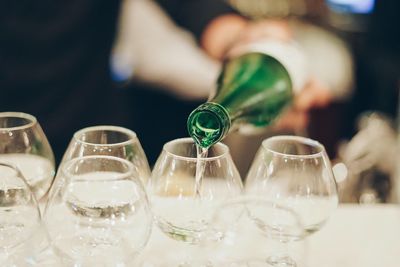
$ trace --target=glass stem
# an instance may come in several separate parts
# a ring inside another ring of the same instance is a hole
[[[278,242],[277,243],[277,249],[275,253],[267,259],[267,261],[271,266],[282,267],[296,267],[297,265],[295,261],[291,258],[289,254],[288,243],[287,241],[280,241]]]

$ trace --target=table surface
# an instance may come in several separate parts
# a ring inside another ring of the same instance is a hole
[[[379,266],[390,267],[400,267],[400,206],[387,204],[383,205],[364,205],[342,204],[331,216],[326,225],[318,232],[301,241],[293,242],[289,249],[293,250],[294,257],[298,257],[300,266],[315,267],[339,267],[375,267]],[[197,258],[201,259],[209,258],[212,253],[216,259],[223,257],[233,260],[244,260],[252,258],[265,259],[275,245],[265,238],[259,235],[255,239],[251,232],[243,235],[237,245],[226,244],[222,249],[218,246],[209,248],[209,251],[204,251],[187,244],[171,240],[155,229],[146,248],[141,256],[145,267],[162,266],[177,266],[175,262],[186,258],[193,259]],[[223,266],[250,266],[237,264],[217,264],[218,267]],[[201,264],[197,266],[207,266]]]
[[[314,266],[371,267],[383,266],[388,267],[396,267],[400,266],[400,206],[396,205],[380,205],[368,206],[340,205],[331,218],[326,226],[318,233],[310,237],[309,244],[308,258],[309,266],[314,267]]]
[[[363,205],[341,204],[331,216],[326,225],[318,232],[310,236],[303,241],[292,242],[290,248],[293,255],[297,260],[300,267],[400,267],[400,205]],[[248,227],[244,228],[247,232],[230,239],[223,244],[216,242],[204,249],[181,242],[175,241],[167,237],[155,227],[148,244],[133,266],[150,267],[176,267],[186,259],[190,259],[192,263],[191,267],[209,267],[203,262],[211,258],[214,263],[213,267],[252,267],[267,266],[264,264],[243,264],[241,260],[258,259],[262,261],[271,253],[274,243]],[[36,266],[57,266],[49,261],[49,254],[38,257],[46,260],[37,262]],[[218,262],[219,259],[224,259],[224,263]],[[228,258],[230,263],[225,263]]]

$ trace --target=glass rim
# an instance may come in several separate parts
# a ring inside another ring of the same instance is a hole
[[[0,130],[3,131],[17,130],[21,130],[33,127],[37,122],[37,121],[36,117],[30,114],[22,112],[17,112],[10,111],[6,112],[0,112],[0,118],[7,118],[5,117],[12,118],[19,118],[28,120],[29,121],[25,124],[19,126],[9,127],[0,127]]]
[[[172,153],[168,147],[173,145],[177,143],[190,143],[195,144],[195,141],[190,137],[186,137],[182,138],[179,138],[172,140],[168,142],[163,145],[163,151],[175,158],[182,160],[195,162],[199,160],[202,161],[212,161],[217,160],[224,157],[230,153],[229,147],[221,142],[219,142],[213,145],[213,146],[217,146],[222,147],[223,151],[221,154],[216,156],[198,159],[197,157],[193,157],[178,155],[174,153]]]
[[[130,176],[134,177],[134,168],[133,163],[125,159],[113,156],[97,155],[90,155],[88,156],[83,156],[71,159],[64,164],[63,163],[62,170],[61,170],[63,175],[70,179],[79,176],[80,175],[75,175],[68,171],[66,170],[69,168],[74,164],[82,160],[89,160],[97,158],[109,160],[116,161],[120,162],[128,167],[128,171],[119,173],[118,174],[114,176],[113,181],[123,180]],[[92,171],[88,173],[97,172],[98,172],[98,170],[94,170]]]
[[[262,148],[276,155],[294,158],[315,158],[319,157],[324,156],[325,150],[324,146],[320,143],[317,141],[310,138],[300,136],[288,135],[280,135],[276,136],[270,137],[262,141]],[[295,141],[301,144],[308,145],[308,146],[317,148],[320,151],[313,153],[300,155],[283,153],[275,150],[268,146],[270,142],[286,140]]]
[[[119,146],[123,145],[132,144],[139,141],[136,133],[133,131],[127,128],[119,126],[107,125],[98,125],[96,126],[91,126],[83,128],[75,132],[73,136],[73,139],[78,142],[85,145],[89,145],[105,147]],[[117,132],[127,134],[125,135],[129,136],[133,138],[130,138],[126,141],[114,143],[106,144],[102,144],[89,142],[81,140],[80,137],[85,133],[87,133],[91,131],[100,131],[98,130],[103,130]]]

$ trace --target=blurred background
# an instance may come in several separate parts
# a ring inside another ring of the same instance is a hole
[[[210,41],[204,38],[204,33],[215,19],[226,14],[235,14],[249,21],[277,19],[288,23],[294,40],[300,44],[309,60],[311,74],[331,92],[330,102],[310,109],[307,123],[298,127],[271,128],[265,133],[255,136],[244,136],[233,133],[225,140],[243,177],[262,139],[271,135],[284,133],[305,135],[324,143],[332,160],[335,165],[343,202],[396,202],[397,172],[398,93],[400,88],[400,69],[398,13],[400,2],[395,0],[160,0],[132,0],[100,2],[92,0],[50,1],[25,1],[1,1],[0,5],[0,86],[2,94],[0,106],[3,111],[21,111],[33,114],[39,119],[59,161],[74,132],[84,127],[99,124],[113,124],[129,128],[137,133],[151,165],[156,161],[164,143],[175,138],[187,136],[186,121],[190,112],[206,99],[214,88],[221,61],[210,48],[217,37]],[[226,37],[219,35],[222,39],[232,37],[233,23],[227,23]]]

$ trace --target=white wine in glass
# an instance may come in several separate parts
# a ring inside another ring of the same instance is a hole
[[[37,120],[34,116],[28,114],[16,112],[0,112],[0,161],[8,162],[17,166],[20,170],[31,187],[37,199],[40,200],[45,196],[51,185],[55,174],[55,165],[53,152],[45,135]]]
[[[27,258],[35,256],[34,254],[39,250],[44,248],[42,242],[46,236],[41,225],[41,218],[38,204],[35,197],[25,179],[17,167],[0,161],[0,266],[25,266]]]
[[[135,176],[132,162],[116,157],[95,155],[76,158],[63,164],[58,178],[55,182],[55,190],[50,196],[44,217],[53,249],[65,264],[75,266],[125,266],[134,261],[138,253],[143,249],[147,242],[151,231],[152,219],[146,194],[139,178]]]
[[[208,231],[209,223],[215,208],[223,202],[241,194],[242,184],[239,174],[231,158],[228,147],[222,143],[218,143],[208,149],[208,155],[203,158],[198,158],[196,145],[192,138],[181,138],[166,143],[154,167],[148,188],[149,196],[158,227],[166,234],[173,239],[197,245]]]

